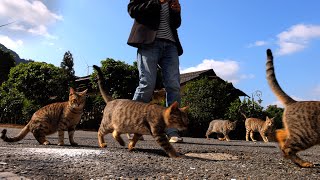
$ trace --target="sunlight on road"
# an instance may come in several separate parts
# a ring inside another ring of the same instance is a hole
[[[23,150],[26,152],[32,153],[36,153],[50,155],[71,156],[69,157],[78,156],[97,155],[101,154],[104,151],[100,150],[96,150],[80,149],[71,149],[53,148],[24,148]]]
[[[186,154],[185,155],[185,156],[198,158],[212,160],[220,161],[231,160],[236,160],[239,158],[236,156],[234,156],[230,154],[224,153],[188,153]]]
[[[83,149],[72,149],[54,148],[14,148],[15,151],[19,152],[23,154],[31,154],[49,156],[66,156],[70,157],[79,156],[98,155],[103,154],[101,153],[106,153],[106,150],[101,150]],[[2,149],[4,148],[12,150],[13,148],[1,147]]]

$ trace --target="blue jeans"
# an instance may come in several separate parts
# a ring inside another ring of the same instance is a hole
[[[139,73],[139,84],[135,92],[133,99],[142,102],[149,103],[152,97],[156,83],[157,75],[157,68],[158,64],[161,67],[163,79],[163,83],[166,91],[166,107],[176,101],[180,104],[181,100],[180,93],[180,81],[179,62],[179,58],[177,49],[176,45],[172,42],[160,39],[156,39],[153,44],[143,45],[138,48],[137,57],[137,62]],[[169,136],[177,134],[177,130],[172,128],[168,128],[166,132]]]

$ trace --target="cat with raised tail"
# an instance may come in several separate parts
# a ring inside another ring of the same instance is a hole
[[[72,88],[70,87],[69,100],[65,102],[59,102],[50,104],[43,107],[36,111],[29,122],[20,132],[17,136],[11,138],[6,135],[7,131],[5,128],[1,133],[1,139],[7,142],[16,142],[21,140],[30,132],[32,132],[36,140],[41,144],[45,145],[49,145],[51,143],[47,140],[46,136],[54,133],[58,131],[58,145],[64,145],[64,131],[68,131],[69,139],[71,145],[76,146],[77,144],[74,140],[74,135],[77,125],[80,121],[83,112],[83,108],[85,104],[86,98],[86,94],[87,90],[81,92],[77,92]]]
[[[279,101],[283,104],[285,109],[283,113],[282,121],[283,121],[284,128],[276,131],[276,138],[283,153],[285,158],[292,160],[296,164],[301,167],[315,167],[316,165],[310,162],[301,159],[297,154],[299,152],[307,149],[315,145],[320,144],[320,101],[297,101],[293,99],[283,91],[277,81],[274,70],[273,57],[272,52],[269,48],[266,53],[267,53],[267,59],[266,68],[267,80],[271,89],[276,96]]]
[[[259,133],[262,138],[264,142],[269,142],[267,135],[272,129],[274,125],[274,118],[270,118],[267,116],[265,121],[261,119],[257,118],[251,118],[253,117],[248,118],[245,114],[241,112],[241,113],[245,118],[246,137],[246,141],[249,141],[249,134],[251,139],[253,142],[257,142],[256,141],[254,138],[254,132],[259,132]]]
[[[117,99],[113,100],[111,96],[107,94],[107,92],[104,83],[105,82],[103,74],[101,70],[98,66],[94,65],[93,67],[98,73],[98,85],[102,96],[106,104],[103,113],[103,117],[98,132],[98,143],[101,148],[108,146],[104,140],[104,136],[111,132],[114,138],[122,147],[126,144],[120,135],[126,133],[134,134],[132,139],[130,139],[128,146],[129,151],[133,150],[137,142],[141,136],[150,134],[155,138],[157,142],[165,151],[170,157],[177,157],[181,155],[176,151],[170,143],[165,133],[165,128],[176,128],[179,130],[186,130],[188,126],[189,122],[186,111],[187,111],[188,107],[179,108],[179,104],[176,102],[171,105],[167,108],[159,105],[139,102],[127,99]]]

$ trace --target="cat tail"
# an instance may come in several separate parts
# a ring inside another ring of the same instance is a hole
[[[240,112],[242,116],[243,115],[245,118],[246,119],[247,119],[246,115],[244,113]]]
[[[98,75],[98,84],[100,92],[103,98],[106,103],[110,101],[112,101],[112,97],[111,96],[107,94],[107,88],[105,87],[104,78],[103,74],[100,68],[101,67],[99,67],[95,65],[93,65],[93,68],[97,71]]]
[[[268,48],[266,52],[267,54],[267,59],[266,68],[267,80],[269,85],[271,89],[278,99],[279,100],[285,105],[287,105],[295,102],[297,102],[284,92],[278,83],[274,70],[273,58],[272,51],[269,49]]]
[[[2,141],[9,142],[16,142],[22,140],[30,131],[29,127],[27,124],[20,132],[16,137],[11,138],[6,135],[7,131],[7,129],[4,129],[2,130],[0,138],[4,140]]]

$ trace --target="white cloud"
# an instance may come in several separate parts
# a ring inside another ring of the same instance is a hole
[[[181,69],[181,73],[185,73],[204,70],[211,69],[213,69],[217,75],[218,76],[225,80],[233,83],[237,83],[242,79],[252,78],[254,76],[252,75],[239,75],[239,71],[240,67],[238,63],[238,62],[230,60],[221,61],[206,59],[202,61],[202,63],[194,67],[190,67],[185,69]]]
[[[22,31],[38,35],[44,36],[48,38],[52,38],[55,37],[48,32],[48,26],[53,23],[63,20],[63,17],[52,12],[47,8],[47,6],[40,1],[36,0],[0,0],[0,20],[3,22],[14,21],[16,22],[8,27],[12,30],[17,31]]]
[[[23,45],[23,41],[21,40],[16,40],[16,41],[11,39],[7,36],[0,35],[0,43],[4,45],[8,48],[14,50],[15,50],[21,46]]]
[[[248,45],[249,48],[254,47],[264,46],[270,44],[266,41],[257,41],[253,43]]]
[[[278,54],[283,55],[289,54],[300,51],[306,48],[310,41],[317,38],[320,38],[320,26],[314,25],[310,25],[298,24],[291,27],[286,31],[282,32],[281,33],[277,35],[278,39],[278,43],[280,47]]]

